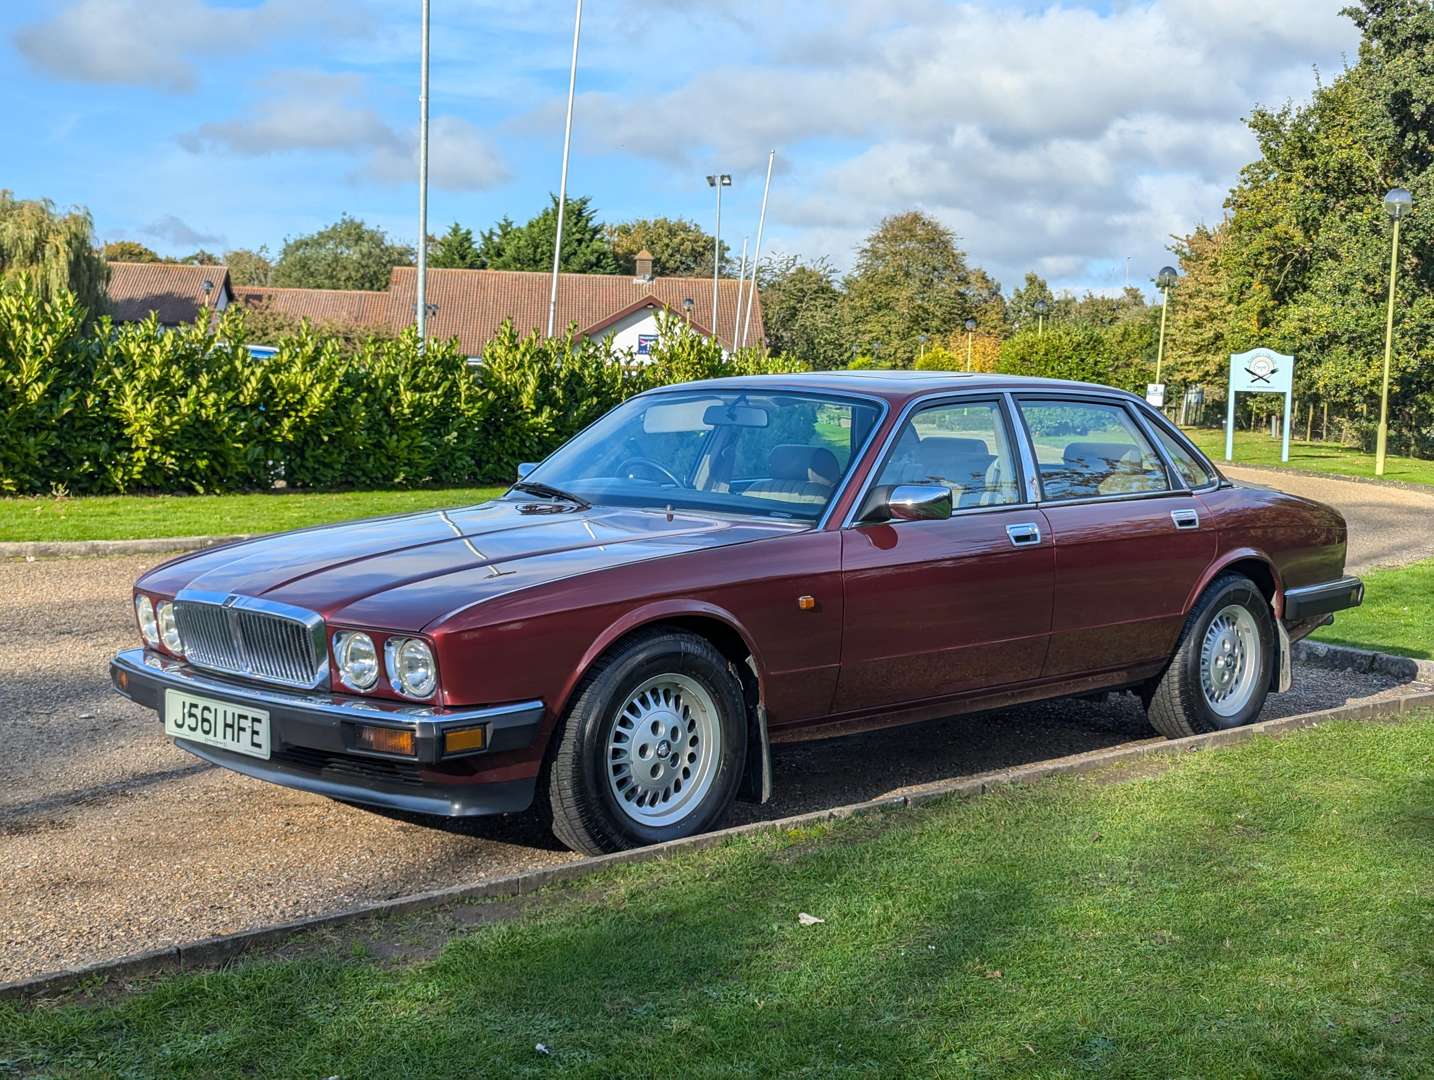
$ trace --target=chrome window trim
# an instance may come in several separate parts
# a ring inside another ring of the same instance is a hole
[[[270,615],[302,624],[309,635],[319,661],[314,679],[302,684],[274,678],[255,672],[206,667],[195,663],[194,668],[203,671],[210,671],[276,686],[311,690],[329,687],[331,676],[327,633],[325,621],[319,613],[303,607],[246,595],[191,588],[183,588],[176,593],[174,602],[208,605],[232,610],[247,611]]]
[[[946,388],[927,391],[908,400],[897,415],[881,446],[874,451],[873,463],[861,490],[853,501],[839,526],[843,529],[858,527],[855,515],[876,483],[881,469],[886,463],[898,437],[912,414],[925,408],[966,399],[994,401],[1006,424],[1008,438],[1017,449],[1018,466],[1024,471],[1023,446],[1014,428],[1013,419],[1008,413],[1005,398],[1009,397],[1009,392],[993,387]],[[980,507],[953,508],[951,518],[973,514],[1020,509],[1036,509],[1037,503],[1030,498],[1031,491],[1028,482],[1023,485],[1028,501]],[[925,524],[921,522],[885,522],[884,524]]]
[[[1039,471],[1034,459],[1034,444],[1020,403],[1025,400],[1084,401],[1123,409],[1128,413],[1139,400],[1129,393],[1116,390],[1102,392],[1093,386],[1090,391],[1083,390],[1068,392],[1052,390],[1010,391],[1023,435],[1031,441],[1033,474],[1037,487],[1037,506],[1041,508],[1113,502],[1120,502],[1188,495],[1191,490],[1182,484],[1177,487],[1172,482],[1172,477],[1176,476],[1158,443],[1144,427],[1137,413],[1134,419],[1138,430],[1144,434],[1166,474],[1166,488],[1162,490],[1105,495],[1087,496],[1074,499],[1045,499]]]

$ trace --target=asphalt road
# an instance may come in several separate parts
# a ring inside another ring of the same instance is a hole
[[[203,764],[166,741],[154,716],[110,691],[105,666],[113,652],[134,642],[128,606],[130,583],[155,557],[0,562],[0,814],[0,981],[342,908],[364,902],[571,860],[528,814],[441,827],[401,821],[244,778]],[[938,780],[1151,738],[1135,700],[1127,695],[1103,702],[1063,701],[840,739],[776,748],[776,800],[761,808],[738,804],[732,823],[872,798]],[[1367,563],[1430,553],[1430,497],[1351,483],[1334,489],[1351,522],[1355,558]],[[1267,718],[1407,692],[1388,678],[1306,668],[1298,671],[1296,691],[1270,699]],[[1292,478],[1261,474],[1283,484]]]

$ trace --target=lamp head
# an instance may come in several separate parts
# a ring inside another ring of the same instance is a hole
[[[1033,306],[1033,310],[1039,315],[1045,315],[1049,309],[1047,302],[1043,299],[1038,299]]]
[[[1408,190],[1401,188],[1395,188],[1388,192],[1384,198],[1383,205],[1391,219],[1397,221],[1408,215],[1412,211],[1413,199],[1411,194]]]
[[[1156,280],[1158,287],[1164,290],[1172,287],[1178,282],[1178,272],[1174,267],[1166,266],[1161,269],[1158,274]]]
[[[966,318],[964,325],[965,329],[969,332],[973,332],[977,327],[977,321],[973,318]]]

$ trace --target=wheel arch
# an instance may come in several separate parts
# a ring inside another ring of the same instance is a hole
[[[562,716],[582,679],[600,657],[633,635],[660,626],[669,626],[696,634],[707,640],[735,666],[745,681],[751,675],[754,704],[760,704],[765,683],[765,668],[762,657],[749,632],[730,611],[708,602],[688,600],[670,600],[642,606],[627,613],[594,639],[569,677],[552,709],[555,715]]]
[[[1277,567],[1267,554],[1252,548],[1238,548],[1225,553],[1210,565],[1187,597],[1184,610],[1188,616],[1198,599],[1216,577],[1225,572],[1238,572],[1251,579],[1271,606],[1276,620],[1282,616],[1283,588],[1282,578]]]

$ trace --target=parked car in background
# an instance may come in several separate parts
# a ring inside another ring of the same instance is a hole
[[[1172,738],[1246,724],[1258,717],[1268,692],[1288,686],[1290,643],[1363,598],[1360,581],[1344,575],[1345,523],[1334,509],[1302,498],[1231,483],[1156,410],[1124,391],[1059,381],[923,372],[852,372],[724,379],[657,389],[628,400],[524,474],[504,497],[479,505],[303,530],[184,555],[140,577],[134,601],[143,647],[121,652],[111,666],[116,688],[162,715],[165,731],[190,753],[243,774],[353,802],[445,816],[540,810],[566,844],[593,854],[672,839],[714,827],[736,797],[766,798],[773,742],[866,730],[1040,699],[1127,688],[1142,696],[1154,727]]]

